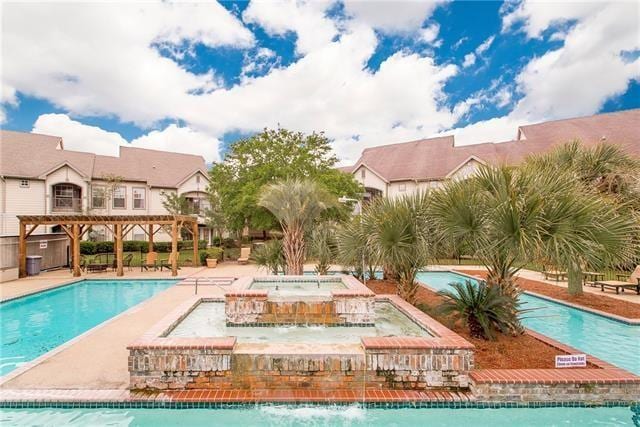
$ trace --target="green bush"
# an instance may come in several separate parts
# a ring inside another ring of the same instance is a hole
[[[206,265],[206,259],[209,258],[213,259],[214,258],[219,260],[220,262],[222,259],[224,250],[222,249],[224,248],[217,247],[213,247],[204,251],[200,251],[199,255],[200,257],[200,261],[201,265]]]
[[[222,247],[227,248],[233,248],[237,247],[236,241],[232,238],[226,238],[222,240]]]
[[[103,241],[99,242],[96,242],[96,249],[95,253],[113,253],[114,251],[114,243],[111,241]]]
[[[80,243],[80,253],[83,255],[94,255],[96,252],[96,246],[95,242],[87,241],[83,241],[81,242]]]

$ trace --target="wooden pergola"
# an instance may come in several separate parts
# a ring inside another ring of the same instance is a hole
[[[98,225],[104,226],[113,233],[115,240],[116,266],[117,276],[123,276],[123,237],[137,225],[148,235],[149,251],[153,250],[153,238],[157,232],[170,226],[172,239],[171,266],[172,276],[177,276],[178,232],[183,227],[187,227],[193,236],[193,246],[194,266],[198,261],[198,228],[197,217],[184,215],[60,215],[27,215],[17,216],[20,222],[19,229],[19,277],[26,277],[26,239],[39,226],[60,226],[71,240],[71,252],[73,277],[81,277],[80,264],[80,242],[83,237],[93,226]],[[159,227],[154,231],[155,226]]]

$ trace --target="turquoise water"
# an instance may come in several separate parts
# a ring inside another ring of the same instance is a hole
[[[168,288],[178,281],[172,280],[86,280],[74,284],[9,301],[0,304],[1,341],[0,358],[0,375],[4,375],[26,362],[30,361],[133,306]]]
[[[524,426],[633,426],[633,413],[629,407],[597,408],[476,409],[372,409],[352,406],[259,406],[248,408],[220,409],[13,409],[0,410],[0,425],[7,426],[208,426],[412,426],[471,426],[475,427]]]
[[[633,326],[597,315],[529,295],[523,294],[521,299],[526,309],[536,308],[533,312],[527,313],[523,322],[527,328],[543,334],[636,374],[640,374],[640,326]],[[466,277],[452,272],[423,272],[418,274],[417,279],[438,290],[447,288],[449,283],[470,280]]]

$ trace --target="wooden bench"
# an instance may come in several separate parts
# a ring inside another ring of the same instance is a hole
[[[619,281],[596,281],[595,285],[601,287],[601,291],[604,292],[605,288],[610,289],[614,289],[616,292],[616,294],[619,294],[621,289],[623,293],[625,289],[635,289],[636,293],[640,296],[640,278],[637,284],[627,282]]]
[[[543,271],[543,273],[545,280],[549,280],[550,277],[557,282],[561,280],[565,280],[565,278],[567,274],[566,272],[552,271]]]

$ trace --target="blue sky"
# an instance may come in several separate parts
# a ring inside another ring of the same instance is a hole
[[[26,4],[4,3],[3,12],[2,128],[62,135],[67,148],[116,155],[118,145],[129,145],[201,154],[209,161],[219,160],[232,142],[267,127],[281,126],[306,132],[323,131],[333,140],[335,151],[346,164],[355,160],[363,148],[454,132],[458,144],[509,140],[522,124],[640,107],[639,4],[631,2],[554,3],[516,2],[386,2],[382,1],[274,2],[265,3],[204,1],[197,4],[147,3]]]

